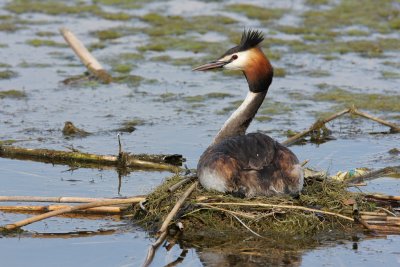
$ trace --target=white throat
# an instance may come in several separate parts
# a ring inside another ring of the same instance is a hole
[[[224,124],[214,139],[212,144],[215,144],[221,141],[225,138],[244,134],[247,128],[246,121],[251,120],[254,116],[262,102],[266,94],[260,93],[254,93],[249,91],[245,99],[235,112],[234,112]]]

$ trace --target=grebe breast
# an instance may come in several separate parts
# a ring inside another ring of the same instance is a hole
[[[199,161],[197,169],[200,182],[205,188],[223,192],[231,193],[242,197],[267,196],[283,194],[297,195],[301,190],[303,186],[303,171],[296,156],[290,150],[268,136],[260,133],[252,133],[228,138],[216,144],[212,145],[204,152]]]

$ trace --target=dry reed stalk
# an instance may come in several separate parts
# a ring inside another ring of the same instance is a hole
[[[400,226],[394,226],[378,225],[370,225],[370,228],[373,230],[380,232],[387,232],[400,234]]]
[[[387,218],[386,214],[381,216],[369,215],[361,215],[361,218],[365,220],[379,220],[386,221],[386,216]]]
[[[283,145],[289,146],[293,144],[303,137],[312,132],[319,129],[324,125],[329,122],[338,118],[345,114],[349,113],[351,114],[360,116],[365,118],[379,123],[386,126],[390,127],[390,131],[393,133],[400,133],[400,126],[382,119],[376,117],[364,112],[359,111],[356,107],[352,106],[354,107],[348,108],[346,109],[336,113],[324,119],[320,119],[315,122],[310,128],[293,136],[282,142]]]
[[[189,182],[193,179],[197,177],[194,176],[189,177],[185,178],[168,188],[168,192],[172,193],[173,192],[175,191],[180,187],[185,184]]]
[[[370,198],[371,198],[379,200],[398,201],[400,201],[400,196],[395,196],[379,194],[370,194],[365,196],[365,197]]]
[[[359,183],[367,180],[371,180],[383,176],[381,175],[385,175],[395,173],[399,173],[400,171],[400,166],[395,166],[391,167],[386,167],[381,169],[370,171],[360,175],[355,175],[355,176],[345,180],[345,182],[349,184],[349,185],[353,183]]]
[[[394,226],[400,226],[400,220],[399,222],[393,221],[395,222],[379,221],[368,221],[369,224],[375,225],[379,225]]]
[[[359,111],[357,108],[353,107],[350,111],[350,113],[372,120],[381,124],[389,127],[390,128],[392,133],[399,133],[400,131],[400,126],[382,119],[376,117],[367,113]]]
[[[173,218],[179,210],[182,205],[187,198],[193,191],[197,186],[198,184],[198,182],[196,181],[187,189],[177,202],[173,208],[167,216],[164,221],[158,232],[158,234],[159,234],[166,231],[169,225]]]
[[[360,213],[359,211],[360,215],[367,215],[382,216],[386,216],[387,214],[383,212],[372,212],[360,211]]]
[[[165,240],[167,236],[167,232],[163,232],[154,243],[150,245],[144,264],[141,266],[145,267],[149,266],[151,263],[154,257],[155,253],[157,249]]]
[[[47,202],[68,203],[84,203],[103,200],[115,200],[112,198],[98,198],[76,197],[52,197],[30,196],[0,196],[0,202]]]
[[[0,206],[0,210],[2,211],[13,212],[46,212],[69,208],[73,207],[74,206],[62,205],[50,205],[46,206]],[[96,208],[91,208],[81,211],[77,211],[75,212],[84,213],[107,214],[119,214],[123,212],[123,211],[127,209],[127,207],[94,207]]]
[[[60,31],[65,40],[75,53],[79,57],[81,61],[89,71],[91,73],[102,82],[107,84],[112,82],[112,78],[110,74],[108,74],[97,60],[86,48],[83,44],[69,29],[65,28],[61,28]]]
[[[164,221],[157,234],[159,235],[158,239],[150,246],[146,257],[145,261],[142,266],[144,267],[150,265],[154,257],[155,251],[166,238],[167,234],[167,229],[174,216],[175,216],[184,202],[198,185],[198,182],[196,181],[186,190],[176,203],[173,208],[167,216]]]
[[[68,213],[74,212],[74,211],[103,206],[109,206],[121,204],[129,204],[138,203],[144,199],[144,198],[139,197],[137,198],[123,199],[109,200],[97,201],[69,207],[63,209],[52,211],[42,214],[25,219],[17,222],[0,227],[0,229],[10,230],[14,230],[23,226],[52,217],[63,214]]]
[[[283,142],[281,143],[284,145],[289,146],[296,142],[297,141],[311,132],[321,128],[321,126],[345,114],[350,112],[350,108],[343,110],[332,115],[327,118],[321,120],[317,120],[309,129],[299,133],[289,138]]]

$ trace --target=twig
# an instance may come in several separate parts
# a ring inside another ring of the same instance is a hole
[[[193,191],[197,186],[198,184],[198,182],[196,181],[188,188],[177,202],[173,208],[167,216],[164,221],[158,232],[158,234],[162,233],[166,231],[169,224],[180,208],[186,199]]]
[[[325,124],[343,115],[348,113],[366,118],[374,121],[386,126],[390,127],[390,131],[393,133],[400,133],[400,126],[382,119],[376,117],[364,112],[359,111],[356,107],[352,106],[354,107],[348,108],[346,109],[336,113],[324,119],[320,119],[315,122],[310,128],[293,136],[281,143],[284,145],[289,146],[293,144],[303,137],[312,132],[319,129]]]
[[[364,112],[359,111],[357,108],[353,107],[352,107],[350,111],[351,114],[357,115],[374,121],[386,126],[390,127],[390,131],[393,133],[399,133],[400,131],[400,126],[382,119],[376,117],[372,115],[368,114]]]
[[[253,234],[257,236],[258,237],[259,237],[263,238],[264,237],[260,235],[254,231],[249,227],[241,220],[235,215],[231,213],[229,214],[234,217],[236,219],[248,230]]]
[[[187,198],[193,191],[197,186],[198,182],[196,181],[188,188],[176,203],[172,210],[170,212],[165,219],[163,223],[158,232],[159,236],[157,240],[151,245],[148,251],[145,261],[142,266],[145,267],[145,266],[149,266],[153,259],[156,250],[159,246],[165,239],[167,235],[167,228],[172,220],[173,218],[179,210],[182,205]]]
[[[175,191],[180,187],[185,184],[191,181],[192,179],[196,178],[196,176],[193,176],[185,178],[173,185],[167,190],[171,193]]]
[[[112,78],[110,74],[108,74],[97,60],[92,55],[86,48],[83,44],[69,29],[65,28],[60,28],[60,32],[68,44],[73,50],[78,57],[79,57],[81,61],[90,72],[97,78],[102,82],[107,84],[112,82]]]
[[[181,253],[178,258],[174,261],[164,266],[167,267],[171,267],[176,266],[183,261],[186,256],[188,252],[188,250],[187,249],[183,249]]]
[[[239,203],[220,202],[216,203],[206,203],[210,205],[214,205],[241,206],[246,206],[261,207],[278,208],[287,209],[291,209],[307,211],[315,213],[320,213],[337,217],[348,220],[354,222],[354,219],[350,217],[337,213],[326,211],[314,209],[309,208],[301,206],[285,205],[270,204],[264,203]]]
[[[359,183],[365,181],[380,177],[381,176],[386,174],[395,173],[400,173],[400,166],[394,166],[392,167],[386,167],[381,169],[370,171],[366,173],[359,175],[357,175],[349,179],[346,179],[345,182],[349,184]]]
[[[62,214],[69,213],[73,212],[77,210],[84,210],[90,208],[98,207],[103,206],[108,206],[122,204],[129,204],[138,203],[144,199],[142,198],[131,198],[127,199],[121,199],[109,200],[97,201],[74,206],[63,209],[53,211],[39,215],[28,218],[17,222],[0,227],[0,229],[4,228],[6,230],[13,230],[29,224]]]
[[[98,198],[76,197],[51,197],[31,196],[0,196],[0,202],[46,202],[67,203],[84,203],[96,201],[111,200],[115,200],[115,198]],[[135,196],[131,197],[128,198],[138,197],[142,197],[140,196]],[[145,199],[144,197],[141,198]]]
[[[63,205],[49,205],[45,206],[0,206],[0,210],[2,211],[11,212],[46,212],[63,209],[72,207],[73,206]],[[127,207],[109,207],[103,206],[105,207],[99,207],[91,208],[81,211],[75,211],[80,213],[111,214],[119,214],[123,212],[123,211],[127,209]]]
[[[10,146],[6,146],[0,145],[0,157],[33,160],[43,162],[49,162],[55,164],[94,164],[107,166],[128,167],[144,168],[162,170],[167,170],[175,172],[181,169],[179,167],[164,163],[164,159],[169,155],[128,155],[126,152],[122,162],[121,157],[110,155],[101,155],[86,153],[67,151],[63,151],[44,149],[33,149]]]
[[[397,215],[391,211],[387,209],[382,207],[378,207],[377,209],[382,210],[386,213],[392,216],[397,217]]]
[[[289,146],[296,142],[297,141],[311,132],[316,130],[320,128],[325,124],[345,114],[350,112],[350,109],[346,109],[334,114],[327,118],[321,120],[317,120],[309,129],[295,135],[282,142],[283,145]]]
[[[252,219],[252,220],[256,219],[256,217],[252,215],[246,214],[248,213],[239,212],[228,210],[221,208],[212,206],[205,203],[198,203],[198,205],[206,207],[210,209],[213,209],[221,211],[228,213],[232,215],[236,215],[241,216],[248,219]]]
[[[400,196],[395,196],[379,194],[370,194],[365,196],[366,198],[370,198],[379,200],[394,201],[400,201]]]
[[[396,234],[400,233],[400,228],[399,226],[395,226],[379,225],[369,225],[369,227],[373,230],[381,232],[383,232],[398,233]]]
[[[144,264],[141,266],[145,267],[149,266],[151,263],[154,257],[156,251],[159,246],[163,243],[167,236],[167,232],[163,232],[154,243],[150,246],[147,254],[146,257]]]

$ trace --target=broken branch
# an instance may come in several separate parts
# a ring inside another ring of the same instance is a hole
[[[400,126],[382,119],[376,117],[364,112],[359,111],[356,107],[352,106],[354,107],[348,108],[346,109],[336,113],[324,119],[320,119],[315,122],[310,128],[293,136],[281,143],[284,145],[289,146],[293,144],[303,137],[314,131],[319,129],[324,125],[329,122],[343,115],[348,113],[366,118],[374,121],[386,126],[390,127],[390,132],[395,133],[400,133]]]
[[[61,28],[60,31],[65,40],[75,53],[79,57],[81,61],[89,71],[91,73],[102,82],[106,84],[112,82],[112,78],[110,74],[107,73],[101,65],[96,59],[86,48],[83,44],[69,29],[65,28]]]
[[[167,235],[167,229],[174,216],[175,216],[184,202],[198,185],[198,182],[196,181],[188,188],[176,203],[172,210],[170,212],[165,219],[163,223],[158,232],[159,236],[157,240],[151,245],[148,251],[145,261],[142,266],[144,267],[149,266],[152,261],[154,257],[155,253],[156,250],[159,246],[165,239]]]
[[[56,163],[63,164],[96,164],[108,166],[142,168],[148,169],[167,170],[173,172],[179,171],[180,168],[164,162],[170,155],[130,155],[127,153],[121,153],[123,154],[118,156],[108,155],[100,155],[87,153],[83,153],[78,151],[63,151],[44,149],[31,149],[12,146],[0,145],[0,157],[8,158],[25,159],[56,164]]]

